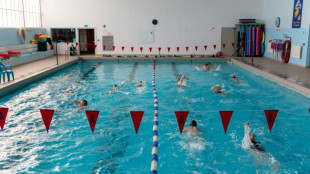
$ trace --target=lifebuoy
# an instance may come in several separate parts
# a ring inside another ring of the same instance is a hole
[[[286,40],[282,45],[281,48],[282,52],[281,56],[282,60],[283,61],[281,62],[288,63],[290,58],[291,42],[290,40]]]

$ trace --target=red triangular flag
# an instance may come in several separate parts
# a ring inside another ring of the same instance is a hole
[[[123,52],[125,48],[125,47],[123,45],[122,50]]]
[[[204,49],[207,50],[207,45],[204,45]]]
[[[177,51],[178,53],[180,48],[180,47],[176,47]]]
[[[189,111],[175,111],[176,116],[180,132],[180,134],[182,134],[184,126],[186,122],[187,116],[188,118]]]
[[[131,47],[131,52],[133,52],[134,48],[135,47]]]
[[[216,45],[213,45],[214,49],[216,49]]]
[[[167,49],[169,53],[171,48],[169,47],[167,47],[167,48]]]
[[[271,134],[271,131],[277,116],[278,110],[267,110],[263,111],[265,112],[267,123]]]
[[[137,135],[140,125],[144,112],[145,111],[130,111],[131,116],[134,126],[136,133]]]
[[[221,116],[222,122],[224,129],[225,135],[232,115],[233,113],[233,111],[219,111]]]
[[[103,45],[103,50],[106,50],[106,45]]]
[[[232,46],[234,49],[235,44],[233,41]]]
[[[75,43],[76,47],[80,44],[78,42]]]
[[[226,44],[223,43],[222,45],[225,50]]]
[[[99,111],[94,111],[86,110],[85,113],[86,111],[87,118],[92,131],[93,133],[94,131],[98,117],[99,113]]]
[[[161,52],[161,47],[158,47],[158,51]]]
[[[198,46],[195,46],[195,50],[197,51],[198,50]]]
[[[188,51],[189,47],[186,47],[186,51]]]
[[[116,47],[116,46],[112,46],[113,50],[114,52]]]
[[[242,48],[243,47],[244,47],[245,42],[243,41],[241,41]]]
[[[3,130],[3,129],[7,115],[9,109],[7,108],[0,108],[0,122],[1,130]]]
[[[97,45],[95,43],[94,48],[95,50],[97,46]]]
[[[142,54],[143,48],[144,47],[140,47],[140,50]]]
[[[54,112],[54,110],[48,109],[40,109],[40,112],[42,116],[43,121],[45,125],[47,133],[48,133],[49,129],[52,119]]]
[[[84,45],[87,49],[88,45],[86,42]]]
[[[68,47],[69,44],[69,41],[66,42]]]
[[[152,52],[152,47],[149,47],[150,53]]]

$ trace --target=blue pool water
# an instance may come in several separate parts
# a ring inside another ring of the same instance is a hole
[[[152,84],[152,73],[153,65],[152,61],[113,61],[84,61],[70,67],[50,77],[35,83],[15,93],[0,99],[0,106],[10,108],[4,129],[0,134],[0,171],[4,173],[149,173],[151,168],[152,132],[154,112]],[[310,115],[308,111],[310,99],[305,97],[238,66],[222,61],[212,63],[221,67],[208,72],[203,71],[193,65],[201,65],[206,62],[194,61],[175,61],[174,65],[169,61],[158,61],[156,68],[156,84],[159,106],[159,124],[158,173],[310,173],[310,126]],[[174,112],[179,110],[190,111],[186,125],[193,119],[197,120],[198,127],[203,132],[198,135],[185,132],[180,136]],[[100,114],[93,135],[84,112],[75,112],[76,107],[71,101],[87,99],[89,104],[87,110],[100,110]],[[244,129],[243,122],[250,122],[250,126],[258,141],[263,145],[265,152],[258,152],[254,150],[244,148],[242,141],[244,137]],[[48,135],[46,131],[39,110],[40,108],[56,109]],[[145,111],[138,134],[136,136],[129,111],[140,110]],[[264,113],[265,109],[280,109],[271,134],[269,131]],[[225,136],[219,113],[220,110],[234,110],[227,132]],[[176,85],[177,76],[185,73],[189,79],[186,83],[186,88],[181,88]],[[224,97],[216,94],[209,89],[216,84],[221,85],[229,97]],[[105,92],[114,85],[121,86],[120,90],[114,93],[109,94]],[[233,73],[243,82],[237,84],[229,79]],[[135,87],[136,82],[142,80],[147,86],[140,88]],[[75,90],[72,94],[64,92],[71,87]],[[68,74],[73,74],[66,81],[63,77]]]

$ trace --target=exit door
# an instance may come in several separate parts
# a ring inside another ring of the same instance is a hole
[[[93,55],[95,54],[95,50],[94,46],[95,42],[94,29],[79,29],[79,38],[80,54],[83,55]]]

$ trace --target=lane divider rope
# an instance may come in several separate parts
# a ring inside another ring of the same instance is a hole
[[[157,93],[155,83],[155,68],[156,64],[154,60],[153,69],[153,78],[152,85],[153,89],[154,103],[154,116],[153,133],[153,140],[152,155],[151,172],[151,174],[157,174],[157,170],[158,156],[158,121],[158,104]]]

